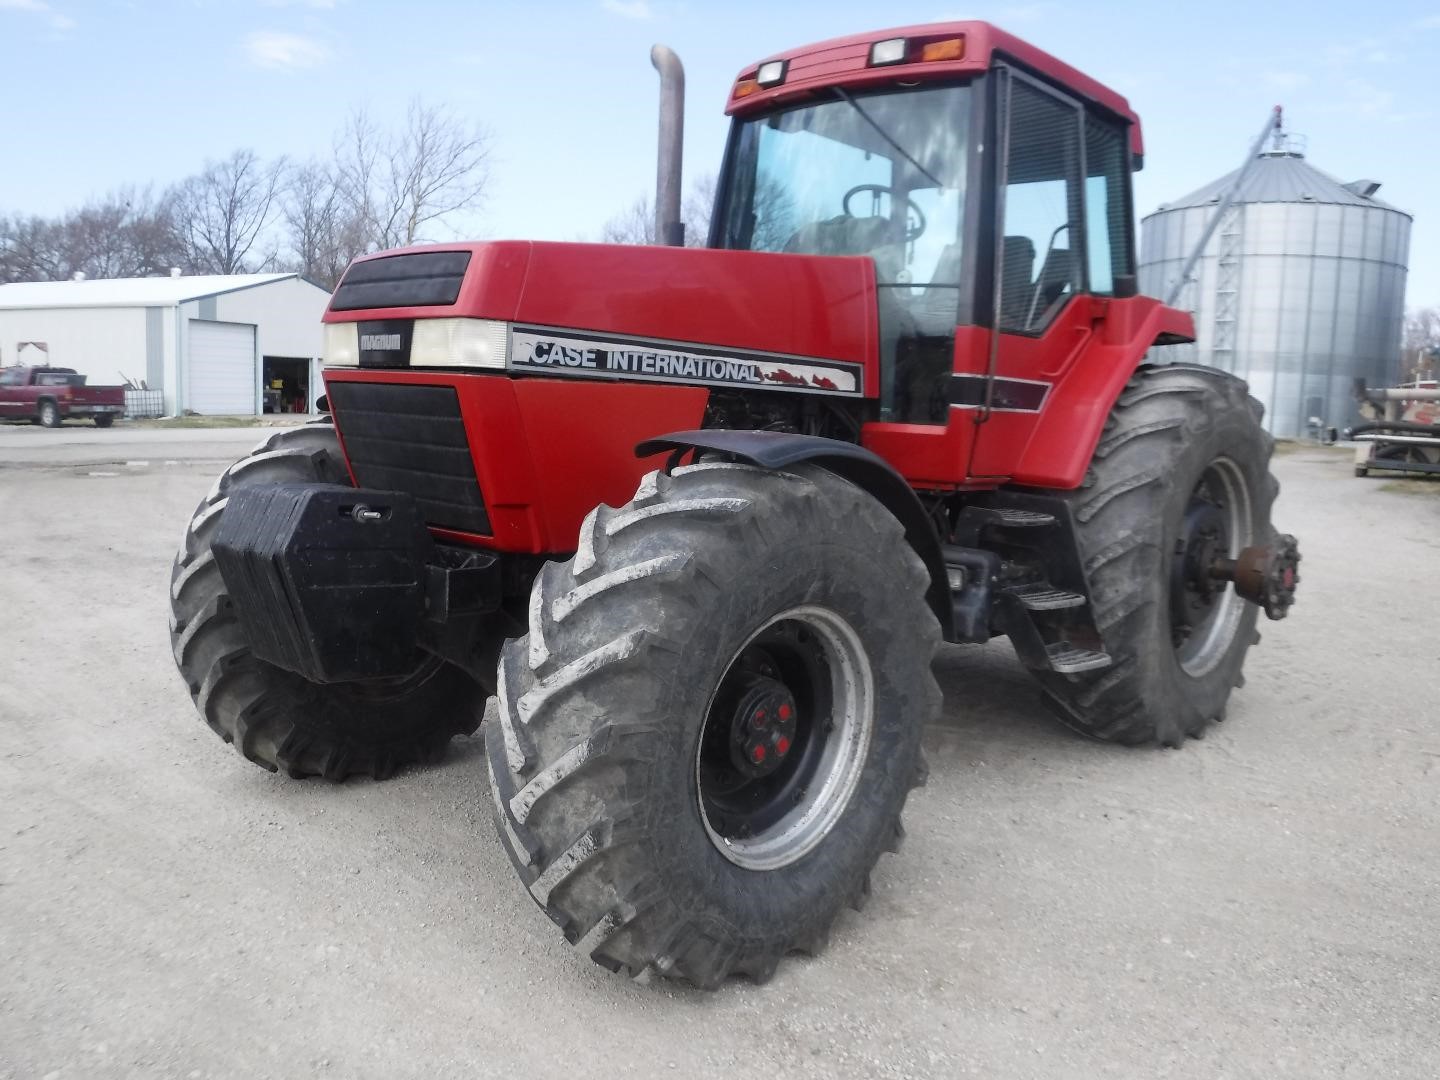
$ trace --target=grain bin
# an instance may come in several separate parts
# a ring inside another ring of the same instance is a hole
[[[1411,216],[1375,197],[1379,184],[1367,179],[1344,184],[1308,163],[1299,140],[1278,130],[1242,178],[1176,303],[1196,315],[1197,343],[1156,350],[1156,359],[1198,362],[1232,372],[1249,381],[1252,393],[1266,405],[1266,426],[1275,436],[1292,437],[1309,433],[1313,417],[1325,425],[1343,426],[1359,418],[1352,395],[1353,378],[1361,375],[1372,385],[1389,385],[1395,379],[1400,347]],[[1177,284],[1184,264],[1236,180],[1239,169],[1143,218],[1139,284],[1146,294],[1164,296]]]

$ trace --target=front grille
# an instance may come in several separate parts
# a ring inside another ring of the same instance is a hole
[[[334,311],[451,305],[455,303],[471,256],[469,252],[425,252],[372,259],[352,264],[334,294],[329,309]]]
[[[329,399],[354,477],[360,487],[404,492],[413,496],[427,525],[480,534],[491,532],[455,390],[450,387],[381,384],[333,381],[327,386]]]

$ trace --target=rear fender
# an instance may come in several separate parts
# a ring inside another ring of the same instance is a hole
[[[714,429],[676,432],[646,440],[634,449],[638,458],[672,450],[671,468],[687,451],[706,451],[725,454],[751,465],[776,470],[804,463],[815,464],[836,474],[875,497],[904,526],[906,539],[922,560],[931,578],[925,598],[939,621],[946,640],[953,640],[953,615],[947,575],[940,538],[928,513],[906,480],[879,456],[860,446],[828,438],[779,432]]]

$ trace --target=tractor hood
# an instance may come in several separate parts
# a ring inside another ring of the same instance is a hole
[[[875,268],[867,257],[811,256],[649,246],[499,241],[486,243],[424,246],[383,253],[354,262],[338,287],[324,319],[325,323],[463,317],[657,343],[693,345],[858,364],[873,372],[878,348]]]

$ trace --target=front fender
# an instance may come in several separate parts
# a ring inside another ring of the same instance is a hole
[[[751,465],[776,470],[803,463],[816,464],[856,485],[877,499],[904,527],[906,540],[921,558],[931,578],[925,598],[939,621],[946,640],[954,640],[953,611],[940,537],[922,503],[902,476],[877,454],[857,445],[823,437],[780,432],[710,429],[675,432],[640,442],[634,452],[641,458],[669,450],[676,452],[672,466],[685,451],[707,451],[726,454]]]

